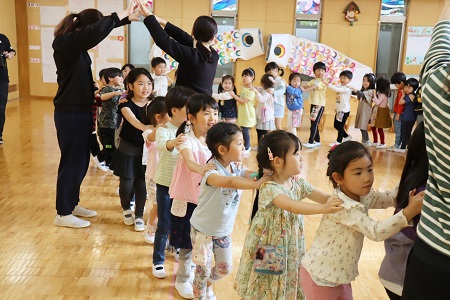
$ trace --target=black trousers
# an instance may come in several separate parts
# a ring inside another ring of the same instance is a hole
[[[86,174],[89,164],[90,149],[92,130],[92,112],[89,110],[85,112],[54,112],[54,118],[58,143],[60,149],[61,155],[58,173],[56,191],[56,210],[59,215],[67,215],[71,214],[74,208],[79,203],[80,186]]]
[[[338,132],[337,140],[336,141],[340,143],[342,142],[342,139],[348,137],[348,133],[346,132],[344,126],[345,128],[346,121],[349,116],[350,112],[347,112],[343,114],[342,121],[338,121],[335,115],[334,122],[334,127]]]
[[[409,143],[411,136],[413,127],[415,123],[415,119],[414,121],[401,121],[401,146],[398,148],[405,149]]]
[[[309,135],[308,143],[312,144],[315,140],[315,142],[320,142],[320,134],[318,128],[318,126],[323,115],[324,111],[324,107],[323,105],[320,109],[316,119],[313,122],[311,119],[310,137]],[[310,109],[310,113],[311,112],[313,108],[316,105],[311,105]]]
[[[414,244],[408,258],[403,291],[402,296],[402,300],[416,300],[435,299],[437,300],[450,299],[450,286],[449,282],[450,274],[450,257],[436,250],[418,238]]]
[[[6,116],[6,107],[8,95],[8,90],[9,82],[7,81],[1,81],[0,84],[0,137],[2,137]]]

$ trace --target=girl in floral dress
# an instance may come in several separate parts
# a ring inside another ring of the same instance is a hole
[[[247,234],[235,282],[235,288],[241,298],[246,299],[304,299],[299,279],[300,261],[305,251],[303,232],[303,214],[314,214],[329,213],[339,210],[340,200],[332,198],[322,192],[316,190],[303,179],[296,180],[292,177],[301,173],[302,160],[299,151],[301,146],[300,142],[296,136],[281,130],[277,130],[270,133],[265,136],[258,147],[257,161],[261,169],[269,169],[272,173],[272,179],[260,187],[258,211],[252,221],[251,226]],[[260,274],[254,271],[253,264],[260,244],[269,245],[276,245],[281,242],[287,249],[286,263],[287,267],[283,274],[279,275]],[[307,197],[321,204],[313,204],[299,201]],[[280,240],[282,232],[286,232]]]

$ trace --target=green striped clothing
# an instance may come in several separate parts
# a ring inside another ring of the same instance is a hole
[[[431,247],[450,257],[450,21],[440,21],[434,28],[430,46],[422,66],[421,74],[423,107],[425,124],[426,145],[430,165],[429,174],[421,218],[418,228],[418,236]]]

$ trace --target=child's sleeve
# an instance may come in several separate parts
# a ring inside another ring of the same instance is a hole
[[[168,152],[172,152],[168,150],[166,144],[168,143],[166,142],[170,140],[169,130],[163,127],[158,127],[156,133],[156,143],[158,150],[159,151]]]
[[[193,143],[191,139],[190,138],[186,138],[183,143],[181,143],[178,147],[178,148],[180,152],[184,149],[191,149],[192,151],[193,147]]]
[[[351,204],[345,203],[341,205],[345,208],[344,209],[329,215],[336,222],[342,224],[360,232],[366,237],[374,241],[382,241],[392,236],[404,228],[408,226],[407,220],[402,211],[382,221],[377,221],[370,218],[359,203]]]
[[[310,196],[314,190],[314,187],[308,182],[305,179],[301,178],[296,182],[298,183],[300,188],[298,189],[299,195],[299,200],[306,198]]]
[[[277,84],[274,91],[274,96],[277,97],[284,95],[286,92],[286,86],[284,80],[280,79],[277,82]]]
[[[302,97],[302,93],[303,93],[301,89],[297,88],[295,88],[289,85],[289,86],[286,87],[286,92],[290,94],[295,96],[296,97],[300,97],[300,98]]]
[[[256,93],[256,98],[258,102],[262,103],[266,102],[271,99],[272,95],[264,90],[263,90],[260,92]]]
[[[274,183],[274,182],[269,181],[267,182],[262,184],[259,190],[259,196],[258,209],[264,208],[270,204],[272,204],[273,199],[280,195],[285,195],[285,192],[283,188],[279,185]]]
[[[227,100],[231,100],[234,98],[227,92],[224,92],[220,93],[213,93],[212,96],[216,101]]]

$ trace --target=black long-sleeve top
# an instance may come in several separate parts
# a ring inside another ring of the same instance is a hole
[[[57,77],[58,89],[54,101],[55,111],[59,112],[64,111],[72,112],[91,111],[94,98],[94,94],[92,88],[93,77],[91,67],[92,62],[87,51],[94,47],[107,37],[114,28],[130,23],[128,18],[121,21],[115,12],[111,16],[107,16],[95,23],[75,31],[70,32],[55,38],[52,45],[54,51],[53,55],[57,69]]]
[[[148,29],[157,46],[167,53],[179,63],[176,85],[181,86],[189,87],[198,93],[205,93],[212,96],[212,87],[219,58],[217,51],[211,47],[212,61],[208,62],[202,55],[198,49],[193,47],[194,39],[187,33],[169,22],[163,29],[153,14],[144,19],[144,23]]]
[[[9,39],[4,35],[2,34],[0,34],[0,54],[3,54],[4,51],[11,52],[11,51],[16,52],[11,46],[10,43]],[[9,78],[8,74],[7,63],[5,63],[5,68],[0,68],[0,82],[9,82]]]

